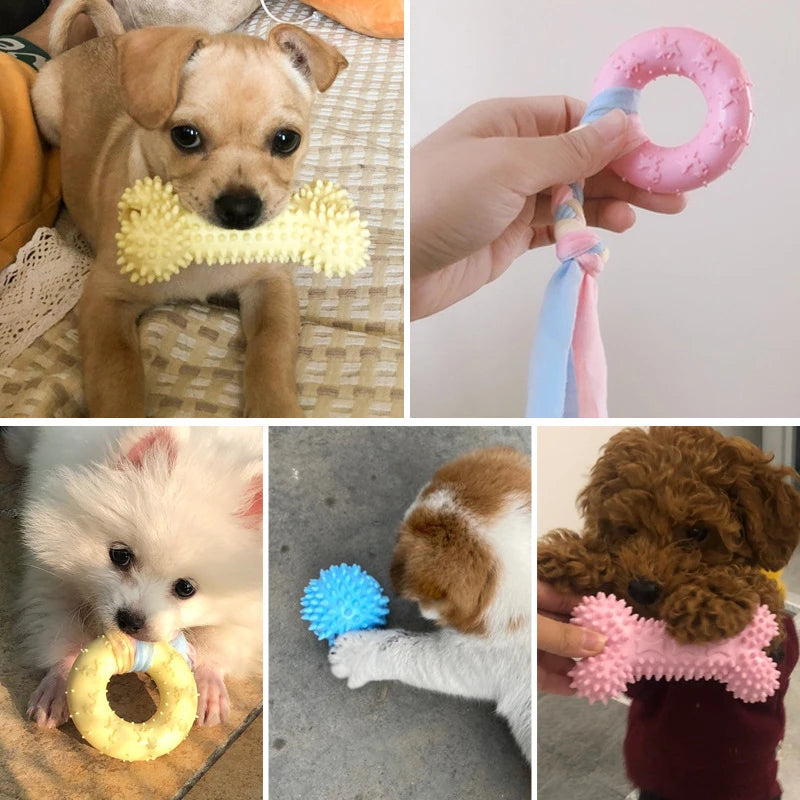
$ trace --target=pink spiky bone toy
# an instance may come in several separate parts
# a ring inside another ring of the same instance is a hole
[[[622,600],[602,592],[595,596],[585,597],[572,613],[571,622],[603,634],[607,639],[604,650],[596,656],[580,660],[569,673],[578,696],[585,697],[592,703],[600,699],[605,705],[609,699],[624,692],[626,685],[643,678],[665,678],[669,680],[714,679],[721,682],[737,698],[749,703],[762,702],[775,693],[779,685],[779,670],[763,650],[779,632],[775,616],[762,604],[746,628],[736,636],[717,642],[701,644],[680,644],[667,634],[665,622],[658,620],[641,618]]]

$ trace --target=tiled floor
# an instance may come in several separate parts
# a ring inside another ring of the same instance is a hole
[[[313,637],[300,618],[300,599],[307,582],[332,563],[358,563],[380,582],[391,598],[389,625],[418,629],[424,625],[414,605],[394,599],[388,573],[398,523],[417,492],[440,464],[466,450],[490,444],[508,444],[530,452],[530,431],[522,428],[274,428],[270,428],[270,585],[269,600],[270,660],[269,797],[284,800],[522,800],[530,798],[531,774],[508,729],[488,705],[417,690],[395,682],[373,683],[353,692],[331,675],[326,662],[327,647]]]
[[[599,704],[590,706],[586,701],[540,694],[538,701],[538,777],[538,800],[624,800],[632,790],[625,776],[622,753],[627,707],[612,700],[607,709]],[[787,729],[781,752],[779,774],[785,800],[798,800],[800,796],[800,671],[796,671],[786,698]]]
[[[150,763],[126,763],[105,757],[83,742],[71,722],[56,731],[40,731],[23,717],[26,703],[40,676],[19,668],[12,628],[12,605],[20,573],[20,546],[15,511],[19,499],[18,476],[5,464],[0,453],[0,732],[0,799],[5,800],[83,800],[124,796],[125,800],[177,800],[188,796],[189,800],[255,800],[262,797],[262,680],[229,682],[233,714],[228,724],[213,728],[195,728],[177,750]],[[132,702],[143,708],[153,705],[135,676],[124,676],[124,691]]]

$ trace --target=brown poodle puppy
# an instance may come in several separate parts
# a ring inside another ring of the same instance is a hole
[[[585,595],[603,591],[624,599],[641,617],[663,619],[670,634],[681,643],[708,642],[734,636],[746,626],[758,605],[764,603],[777,615],[784,605],[777,583],[763,572],[784,568],[800,538],[800,494],[785,479],[798,474],[790,468],[771,466],[772,457],[742,438],[724,436],[710,427],[653,427],[625,429],[611,438],[591,472],[590,481],[577,500],[586,522],[583,535],[564,529],[552,531],[538,543],[538,577],[559,589]],[[783,632],[770,649],[777,654]]]

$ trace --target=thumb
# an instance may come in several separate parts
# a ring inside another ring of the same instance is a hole
[[[571,658],[577,658],[595,655],[603,649],[606,639],[601,634],[567,623],[562,623],[537,614],[537,649],[550,653]]]
[[[629,121],[629,117],[622,110],[614,109],[593,122],[559,135],[517,139],[514,148],[520,158],[518,180],[525,183],[515,188],[529,196],[558,184],[568,184],[587,178],[601,171],[607,164],[639,146],[646,138]]]

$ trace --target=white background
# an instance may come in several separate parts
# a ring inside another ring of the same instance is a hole
[[[738,417],[797,416],[800,412],[800,335],[800,229],[797,194],[800,187],[800,73],[797,42],[800,37],[800,5],[784,0],[757,3],[740,0],[673,0],[669,2],[562,0],[427,0],[416,0],[411,13],[411,144],[471,103],[492,96],[569,94],[588,99],[592,81],[609,54],[633,35],[660,25],[690,25],[716,37],[740,56],[752,80],[755,116],[751,142],[733,169],[708,187],[691,193],[687,210],[676,218],[639,211],[637,224],[627,234],[603,236],[612,256],[600,280],[600,314],[609,365],[609,414],[616,417]],[[557,265],[551,248],[526,253],[499,281],[444,312],[411,325],[411,410],[413,416],[520,416],[524,411],[528,356],[545,284]],[[700,92],[688,80],[664,77],[644,90],[641,121],[658,144],[673,145],[690,138],[705,116]]]

